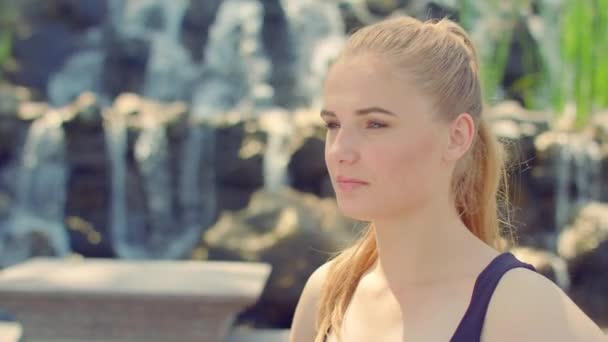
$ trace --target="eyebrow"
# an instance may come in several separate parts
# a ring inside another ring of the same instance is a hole
[[[386,109],[376,106],[372,106],[374,107],[369,107],[356,110],[355,109],[355,114],[358,115],[367,115],[373,113],[381,113],[393,116],[396,116],[396,114]],[[335,117],[337,116],[334,112],[324,109],[322,109],[320,115],[323,116],[331,116]]]

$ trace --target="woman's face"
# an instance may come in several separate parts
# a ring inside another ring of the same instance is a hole
[[[325,159],[337,198],[338,206],[345,215],[359,220],[374,221],[406,214],[424,203],[441,191],[446,191],[446,168],[442,161],[442,154],[446,145],[447,125],[434,114],[431,101],[416,89],[415,84],[407,81],[402,75],[396,76],[398,70],[371,54],[342,59],[332,66],[325,83],[324,102],[321,115],[328,126],[325,149]]]

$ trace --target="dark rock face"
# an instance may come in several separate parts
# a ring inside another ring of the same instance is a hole
[[[592,203],[582,208],[572,223],[559,235],[558,244],[558,252],[567,262],[569,271],[572,281],[570,294],[577,304],[584,308],[587,313],[597,320],[603,319],[605,322],[608,317],[608,306],[605,299],[608,287],[608,278],[605,273],[608,263],[608,206],[603,203]]]
[[[190,5],[185,15],[182,25],[183,31],[182,29],[181,41],[189,50],[194,60],[200,62],[203,57],[204,48],[206,45],[208,38],[208,31],[215,18],[215,16],[220,6],[222,0],[191,0]]]
[[[44,94],[49,79],[51,74],[60,69],[64,62],[70,55],[76,51],[76,47],[74,43],[76,39],[76,34],[72,32],[62,24],[58,23],[39,23],[34,31],[29,37],[15,42],[13,48],[13,55],[20,62],[23,67],[20,71],[9,76],[11,80],[18,84],[40,90],[40,92]]]
[[[13,56],[18,61],[20,68],[8,76],[15,83],[35,89],[44,96],[50,76],[59,69],[72,54],[85,45],[84,32],[93,27],[98,27],[105,20],[107,5],[106,0],[87,0],[83,1],[69,0],[52,0],[41,3],[26,1],[19,5],[23,12],[22,24],[28,27],[27,36],[17,35],[13,45]]]
[[[102,108],[93,94],[85,93],[78,98],[73,104],[73,119],[65,122],[64,127],[66,138],[67,161],[69,170],[68,181],[68,194],[65,212],[66,218],[65,222],[70,233],[71,245],[74,252],[95,257],[109,257],[113,255],[108,233],[109,218],[107,214],[111,199],[110,194],[111,181],[110,167],[102,118]]]
[[[263,39],[264,46],[273,66],[271,72],[270,83],[275,90],[275,104],[279,106],[288,108],[294,105],[296,100],[295,95],[292,90],[295,86],[296,82],[296,76],[293,71],[294,65],[296,58],[294,51],[291,47],[293,43],[289,33],[289,26],[284,9],[282,7],[279,0],[263,1],[264,9],[264,16]]]
[[[293,311],[306,280],[313,271],[327,260],[330,253],[344,247],[344,241],[353,241],[354,235],[351,228],[354,222],[345,219],[338,214],[334,201],[330,199],[319,200],[316,196],[288,190],[280,193],[269,193],[261,190],[254,194],[247,208],[240,211],[230,213],[226,212],[220,218],[203,236],[203,247],[208,250],[208,258],[214,260],[239,260],[268,262],[273,265],[272,274],[259,302],[252,308],[243,314],[240,319],[243,323],[248,322],[259,326],[288,328],[291,322]]]
[[[20,152],[19,147],[23,138],[23,132],[28,123],[18,117],[21,104],[29,100],[30,94],[25,89],[21,88],[6,86],[0,86],[0,165],[5,165],[18,158]]]
[[[55,0],[51,1],[47,1],[44,6],[46,6],[48,15],[62,22],[69,23],[70,27],[81,30],[100,25],[104,22],[107,12],[107,4],[106,0]]]
[[[324,191],[324,182],[328,175],[324,157],[324,140],[313,136],[306,139],[302,145],[294,153],[289,165],[289,169],[293,179],[292,187],[301,191],[312,193],[321,196]]]
[[[106,43],[108,47],[104,65],[104,73],[102,81],[103,87],[111,97],[115,97],[124,92],[141,92],[150,49],[150,42],[137,37],[132,38],[126,37],[120,37],[116,35],[109,34],[106,39]]]
[[[217,144],[216,155],[218,168],[217,172],[220,185],[254,189],[263,186],[263,151],[265,144],[265,136],[256,126],[255,122],[251,121],[247,122],[241,122],[234,125],[220,127],[217,133]],[[248,133],[245,126],[249,126],[249,131]]]

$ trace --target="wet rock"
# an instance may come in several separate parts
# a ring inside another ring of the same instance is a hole
[[[532,174],[537,185],[536,191],[543,196],[543,200],[539,201],[543,206],[538,214],[554,220],[546,222],[548,226],[553,225],[553,231],[562,229],[573,217],[576,207],[601,198],[601,156],[599,146],[586,132],[576,133],[548,131],[538,135],[535,139],[535,145],[537,152],[537,163]]]
[[[5,165],[18,156],[20,143],[25,135],[29,123],[20,116],[21,109],[21,104],[31,99],[31,93],[25,88],[6,85],[0,85],[0,165]]]
[[[74,101],[65,107],[67,120],[64,124],[66,140],[68,174],[67,187],[68,194],[66,204],[65,213],[66,217],[65,224],[70,234],[71,246],[74,251],[83,255],[94,257],[108,257],[113,256],[111,244],[109,237],[109,209],[111,205],[111,179],[110,166],[101,106],[93,93],[83,93]],[[97,238],[91,238],[92,234],[96,234]]]
[[[297,301],[306,280],[315,269],[327,260],[331,253],[338,251],[354,238],[354,234],[350,228],[354,224],[339,215],[334,201],[330,199],[320,199],[313,195],[287,191],[278,194],[259,191],[254,194],[248,207],[238,212],[223,214],[216,224],[203,235],[203,244],[208,250],[209,259],[218,259],[262,261],[272,264],[273,270],[268,284],[258,304],[243,315],[242,319],[260,326],[275,326],[288,327]]]
[[[216,155],[218,182],[225,186],[236,186],[246,188],[257,188],[263,186],[264,182],[263,175],[263,165],[264,153],[266,146],[266,134],[261,131],[257,121],[249,119],[236,123],[229,121],[225,121],[217,125],[216,136]]]
[[[150,42],[138,37],[122,37],[116,34],[109,34],[106,40],[107,48],[105,49],[107,52],[103,68],[104,72],[102,80],[102,87],[111,98],[113,98],[123,93],[128,92],[141,93],[150,51]]]
[[[300,191],[312,193],[318,196],[326,197],[332,195],[331,186],[327,188],[328,174],[324,156],[325,140],[326,129],[324,123],[320,118],[318,113],[307,111],[300,111],[293,114],[297,133],[294,137],[295,143],[295,147],[291,158],[288,167],[292,183],[292,187]]]
[[[572,224],[559,235],[558,246],[558,252],[567,262],[572,281],[571,294],[574,300],[589,314],[595,319],[608,318],[608,277],[605,271],[608,267],[608,205],[601,203],[591,203],[583,207]]]
[[[182,29],[181,40],[191,53],[194,60],[198,62],[202,61],[203,57],[203,52],[208,40],[208,31],[214,20],[221,3],[221,0],[191,0],[183,20]]]

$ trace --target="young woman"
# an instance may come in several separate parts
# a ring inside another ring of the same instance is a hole
[[[409,16],[389,19],[363,28],[352,35],[327,76],[322,117],[327,123],[325,158],[341,212],[347,216],[370,223],[366,232],[357,243],[314,272],[306,284],[296,310],[290,337],[291,342],[317,342],[446,341],[465,342],[488,341],[606,341],[604,334],[557,286],[508,252],[500,252],[497,195],[503,172],[502,152],[483,117],[478,64],[475,48],[462,28],[450,20],[421,22]]]

